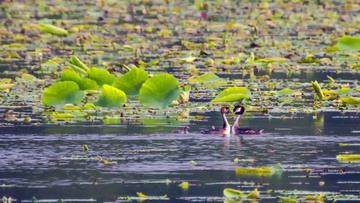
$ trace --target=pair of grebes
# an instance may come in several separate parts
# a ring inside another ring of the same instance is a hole
[[[262,133],[263,129],[262,130],[258,130],[247,128],[240,128],[238,123],[240,119],[242,114],[244,113],[245,109],[242,105],[236,105],[233,111],[236,115],[238,115],[232,127],[230,127],[229,123],[226,117],[226,114],[231,113],[231,112],[228,106],[222,106],[221,109],[222,116],[223,122],[223,127],[215,130],[214,126],[211,130],[205,131],[201,131],[201,133],[206,134],[217,134],[228,135],[231,133],[235,135],[251,134],[255,134],[258,135]],[[188,133],[186,130],[190,128],[187,126],[182,130],[174,130],[173,133]]]

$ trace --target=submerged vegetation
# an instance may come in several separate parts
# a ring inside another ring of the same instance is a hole
[[[356,1],[330,1],[286,0],[264,1],[174,0],[140,0],[130,1],[100,0],[96,1],[25,0],[21,1],[2,1],[0,5],[0,106],[0,127],[28,126],[41,127],[68,125],[77,127],[83,125],[96,127],[98,123],[117,128],[129,127],[129,131],[105,129],[104,134],[134,134],[132,125],[146,127],[135,132],[170,134],[169,128],[162,131],[148,127],[199,125],[210,120],[204,113],[218,112],[221,105],[243,105],[247,110],[243,117],[285,120],[294,119],[297,115],[310,114],[312,128],[316,129],[316,136],[324,132],[324,116],[320,113],[358,114],[360,106],[360,88],[359,84],[360,64],[360,7]],[[151,189],[156,184],[161,184],[178,192],[175,198],[186,201],[257,202],[261,200],[277,202],[318,202],[342,200],[359,200],[359,191],[334,191],[308,191],[304,183],[315,183],[317,190],[322,190],[325,183],[323,179],[315,181],[328,175],[356,175],[360,158],[356,143],[342,143],[338,146],[347,151],[331,150],[331,158],[338,166],[318,166],[318,162],[311,162],[311,167],[293,160],[277,164],[292,153],[306,158],[322,152],[318,151],[293,152],[292,145],[286,146],[286,154],[277,154],[277,149],[269,150],[267,141],[261,148],[242,146],[240,137],[236,146],[241,159],[221,161],[218,168],[206,165],[208,154],[193,158],[176,156],[172,153],[182,150],[178,145],[187,138],[202,130],[192,126],[191,130],[194,134],[176,137],[174,142],[162,142],[141,137],[129,145],[123,145],[127,138],[111,138],[104,144],[97,146],[98,138],[80,137],[82,149],[77,155],[67,153],[43,160],[28,160],[21,165],[36,163],[36,167],[64,167],[71,163],[78,169],[95,169],[107,175],[86,174],[86,185],[108,184],[106,178],[132,164],[140,164],[132,168],[142,176],[149,166],[155,175],[146,181],[125,181],[126,175],[110,183],[134,188],[117,197],[117,201],[159,201],[172,200],[173,196],[165,194],[158,194]],[[232,174],[234,179],[223,177],[227,182],[214,181],[211,172],[205,181],[198,171],[210,171],[216,174],[225,165],[229,166],[224,173]],[[158,172],[173,177],[172,170],[195,174],[194,179],[158,180]],[[221,185],[212,196],[190,196],[193,188],[205,187],[210,185]],[[194,147],[200,151],[192,151],[186,146],[182,152],[201,153],[203,147],[216,150],[220,141],[214,136],[215,142],[205,142]],[[286,187],[297,185],[299,190],[273,189],[283,176],[301,180],[287,183]],[[152,162],[157,155],[171,163],[180,163],[181,169],[165,169],[158,166],[159,162]],[[218,159],[226,156],[230,141],[223,138],[222,145],[223,154],[217,151],[210,158]],[[244,150],[257,151],[266,161],[259,163],[253,154],[243,155]],[[85,182],[81,178],[54,184],[65,185],[81,185]],[[6,182],[0,182],[1,188],[22,187]],[[66,146],[76,140],[55,140]],[[345,133],[360,133],[357,129],[344,129]],[[50,149],[45,146],[45,150],[62,152],[63,147]],[[70,201],[98,201],[91,199],[64,199]],[[165,149],[149,149],[148,144],[156,147],[163,146],[169,147]],[[5,193],[2,202],[11,202],[9,195]],[[281,145],[285,138],[281,138],[271,145]],[[274,129],[280,131],[287,131],[291,126]],[[120,147],[110,145],[120,139]],[[70,144],[68,150],[74,153],[74,147]],[[149,189],[144,191],[134,191],[140,188]],[[60,200],[38,200],[43,201],[64,201]]]

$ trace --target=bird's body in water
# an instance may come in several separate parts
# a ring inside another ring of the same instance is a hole
[[[263,129],[259,130],[252,129],[248,128],[240,128],[238,123],[240,119],[242,114],[244,113],[245,109],[243,106],[238,105],[234,108],[233,112],[237,115],[238,115],[232,127],[232,134],[236,135],[249,134],[255,134],[257,135],[262,134]]]
[[[214,129],[214,126],[211,130],[205,131],[201,131],[201,133],[206,134],[216,134],[229,135],[231,131],[231,129],[226,117],[226,113],[227,114],[231,112],[228,106],[222,106],[221,109],[222,116],[223,122],[223,127],[218,129]]]
[[[173,130],[172,133],[181,134],[186,134],[189,132],[187,130],[190,128],[187,126],[185,126],[183,130],[179,129],[177,130]]]

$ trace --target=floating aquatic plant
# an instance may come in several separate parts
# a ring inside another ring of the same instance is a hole
[[[80,90],[78,84],[72,81],[62,81],[54,84],[47,88],[44,92],[42,96],[42,104],[45,105],[56,105],[69,104],[67,103],[74,104],[79,104],[83,98],[84,96],[84,92]]]
[[[251,91],[244,87],[231,87],[224,90],[218,95],[217,95],[215,99],[211,100],[211,102],[230,102],[239,101],[242,99],[249,99],[251,95]]]
[[[76,82],[79,86],[80,90],[94,90],[98,89],[98,87],[97,83],[93,80],[86,78],[81,78],[79,74],[73,71],[69,70],[64,70],[61,76],[61,80],[64,81],[71,81]]]
[[[135,67],[128,72],[124,75],[113,82],[113,86],[123,91],[128,95],[132,96],[134,95],[138,95],[140,91],[140,89],[142,85],[148,78],[148,73],[142,69]]]
[[[101,90],[101,92],[99,96],[98,101],[94,103],[96,106],[107,107],[119,107],[123,104],[126,103],[126,94],[122,91],[114,87],[104,84]]]
[[[276,173],[276,172],[280,172],[280,174],[283,170],[283,169],[280,163],[278,163],[271,167],[257,168],[238,168],[235,170],[236,174],[245,174],[262,175],[272,175]]]
[[[110,85],[112,85],[116,78],[113,74],[109,73],[109,71],[99,68],[91,68],[86,71],[86,77],[95,81],[100,87],[105,84]]]
[[[343,36],[337,43],[337,48],[342,51],[360,51],[360,37],[347,36]]]
[[[174,101],[178,99],[179,95],[181,94],[181,90],[179,87],[178,80],[174,76],[167,74],[158,74],[147,80],[142,86],[140,90],[139,96],[139,100],[141,104],[145,107],[158,108],[163,109]]]
[[[68,31],[62,28],[49,24],[39,24],[39,28],[44,31],[54,35],[67,35],[68,33]]]

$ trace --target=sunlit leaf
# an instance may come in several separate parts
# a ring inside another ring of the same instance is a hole
[[[184,189],[185,190],[187,190],[189,187],[189,183],[187,182],[182,182],[182,183],[178,185],[180,187]]]
[[[282,62],[287,62],[290,60],[286,58],[277,57],[273,57],[275,58],[263,58],[255,60],[255,62],[262,62],[267,63]]]
[[[340,94],[348,94],[352,92],[354,90],[351,88],[347,88],[343,87],[345,88],[338,89],[336,92]]]
[[[342,155],[337,155],[336,158],[338,161],[347,161],[351,162],[352,161],[356,161],[356,162],[360,161],[360,154],[340,154]]]
[[[143,194],[144,193],[137,192],[137,195],[142,198],[148,198],[148,196]]]
[[[10,84],[0,84],[0,89],[10,89],[14,87],[15,86],[17,85],[13,83],[8,83]]]
[[[95,81],[99,85],[97,86],[101,86],[105,84],[110,85],[116,80],[116,77],[110,73],[106,70],[99,68],[91,68],[86,71],[86,77]]]
[[[53,25],[47,24],[39,24],[40,29],[46,32],[50,33],[54,35],[67,35],[68,33],[68,31],[64,29]]]
[[[345,105],[360,105],[360,98],[356,97],[342,97],[344,98],[340,98],[341,102]]]
[[[312,80],[311,82],[313,87],[315,92],[316,92],[317,96],[321,99],[324,99],[324,95],[320,86],[317,81],[313,82]]]
[[[35,81],[37,78],[33,75],[27,73],[23,73],[22,75],[22,79],[25,81]]]
[[[67,103],[74,104],[79,104],[83,98],[84,96],[84,92],[80,90],[78,84],[72,81],[61,81],[63,82],[58,82],[52,85],[45,90],[42,97],[42,104],[45,105],[54,105],[69,104]]]
[[[125,92],[127,96],[128,95],[138,95],[141,87],[144,82],[148,79],[148,73],[145,71],[139,68],[135,67],[136,68],[132,68],[131,70],[121,77],[113,82],[113,86]]]
[[[70,63],[84,70],[85,71],[87,71],[89,68],[77,57],[73,55],[70,60]]]
[[[141,104],[145,107],[160,108],[161,110],[178,98],[181,93],[181,89],[179,87],[178,81],[175,77],[168,74],[158,74],[147,80],[142,86],[140,90],[139,96],[139,100]]]
[[[98,101],[94,104],[97,106],[106,107],[119,107],[123,104],[126,103],[126,94],[122,91],[116,88],[105,84],[106,85],[103,85]]]
[[[190,63],[196,60],[198,58],[191,56],[185,58],[183,58],[179,61],[183,62]]]
[[[223,191],[223,193],[225,197],[234,198],[239,198],[246,197],[246,194],[243,192],[239,190],[229,188],[225,188]]]
[[[337,47],[342,51],[360,51],[360,37],[344,36],[337,42]]]
[[[87,78],[83,79],[79,76],[79,74],[73,71],[69,70],[64,70],[61,76],[61,80],[64,81],[72,81],[76,82],[79,86],[80,90],[94,90],[98,89],[98,87],[97,83],[93,80]]]
[[[272,175],[277,172],[282,172],[283,170],[283,169],[280,163],[276,164],[272,167],[256,168],[238,168],[235,170],[237,174],[245,174],[262,175]]]
[[[249,193],[247,197],[249,199],[260,199],[260,195],[256,187],[253,192]]]
[[[195,80],[200,82],[204,82],[219,81],[220,79],[220,77],[219,77],[213,73],[211,72],[209,72],[205,74],[196,78]]]
[[[275,93],[277,94],[275,95],[279,96],[292,95],[294,91],[288,88],[285,88],[281,90]]]
[[[251,93],[247,88],[243,87],[231,87],[224,90],[218,95],[217,95],[215,99],[211,100],[211,102],[229,102],[238,101],[242,99],[249,99],[249,98],[251,95]]]

